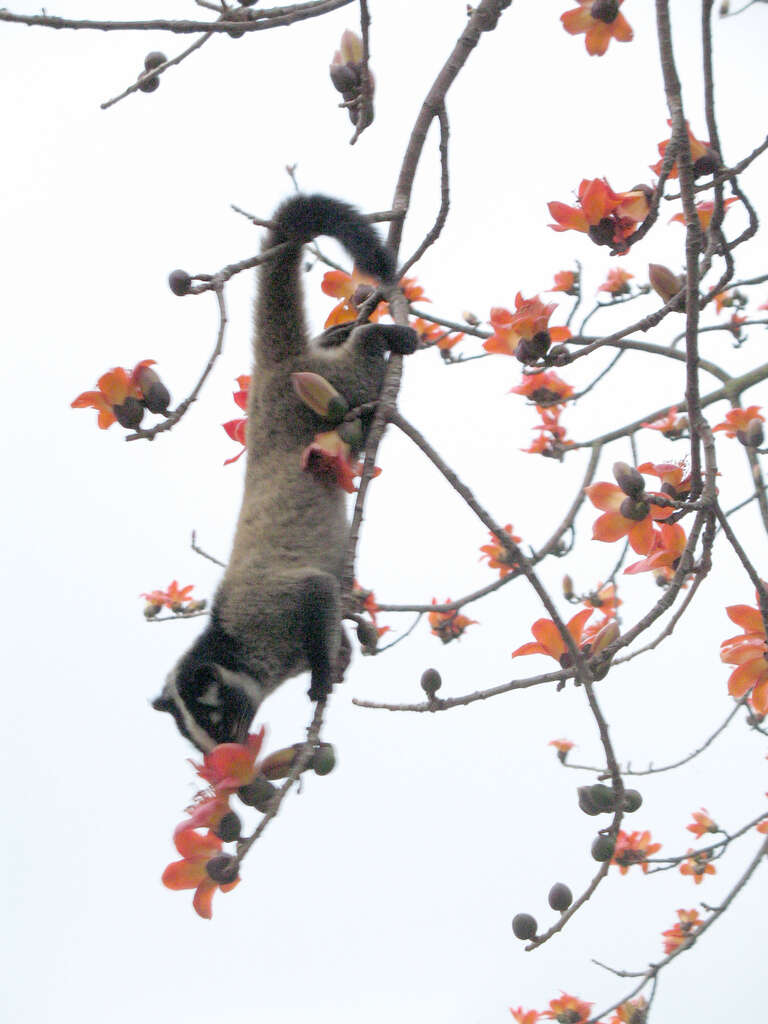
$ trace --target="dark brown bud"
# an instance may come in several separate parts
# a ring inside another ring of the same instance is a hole
[[[433,700],[442,683],[441,675],[435,668],[428,668],[422,674],[420,682],[421,687],[431,701]]]
[[[650,505],[645,501],[627,497],[622,503],[619,510],[621,515],[625,518],[634,521],[640,522],[647,516],[650,510]]]
[[[643,802],[643,798],[639,791],[632,789],[628,789],[624,791],[623,806],[623,810],[628,813],[633,813],[639,809]]]
[[[548,901],[551,908],[556,911],[563,912],[568,909],[573,900],[573,895],[571,889],[566,885],[562,883],[556,883],[551,888],[548,895]]]
[[[150,412],[163,415],[167,413],[170,402],[170,393],[164,384],[159,379],[156,383],[152,383],[147,390],[143,391],[146,405]]]
[[[693,163],[694,178],[716,173],[720,167],[722,162],[720,155],[713,149],[708,147],[706,152]]]
[[[149,71],[153,70],[163,64],[167,62],[167,58],[165,54],[159,51],[152,51],[145,57],[144,62],[145,69]]]
[[[562,592],[565,599],[570,601],[574,596],[574,588],[572,579],[570,575],[566,574],[562,580]]]
[[[339,63],[332,63],[329,68],[330,78],[335,89],[342,94],[352,92],[359,87],[360,79],[356,69],[354,65]]]
[[[359,308],[372,295],[375,290],[374,287],[368,284],[359,284],[355,290],[350,299],[351,304],[356,308]]]
[[[153,75],[139,82],[138,86],[139,90],[146,93],[150,93],[156,90],[160,84],[160,78]],[[142,71],[137,77],[137,79],[141,79],[146,73],[146,71]]]
[[[171,291],[178,296],[183,296],[189,293],[191,285],[191,278],[188,273],[180,269],[176,269],[169,274],[168,281]]]
[[[759,448],[762,444],[764,440],[764,430],[762,421],[756,417],[749,421],[745,434],[744,445],[749,448]]]
[[[590,13],[592,17],[607,24],[613,23],[617,18],[619,11],[619,5],[618,0],[594,0],[591,7]]]
[[[606,813],[612,812],[615,807],[615,796],[614,791],[611,787],[598,783],[589,787],[589,794],[591,801],[595,807],[597,807],[599,812]]]
[[[233,842],[239,839],[241,834],[241,820],[235,811],[228,811],[222,818],[217,827],[213,830],[217,836],[225,842]]]
[[[311,766],[314,772],[319,776],[324,776],[330,773],[334,768],[336,764],[336,757],[334,747],[329,743],[320,743],[312,757]]]
[[[613,246],[615,229],[614,221],[610,218],[606,217],[601,220],[597,225],[590,226],[588,233],[589,237],[595,244]]]
[[[578,805],[583,812],[590,816],[600,815],[601,811],[595,804],[590,794],[590,787],[586,786],[582,786],[577,789],[578,799]]]
[[[536,934],[537,930],[537,923],[535,918],[531,915],[527,913],[519,913],[513,918],[512,925],[513,934],[519,939],[524,940],[532,939]]]
[[[359,417],[353,420],[349,420],[341,423],[337,428],[337,432],[344,442],[354,449],[358,449],[362,447],[364,436],[362,423]]]
[[[558,344],[550,349],[548,355],[548,362],[552,365],[561,367],[567,365],[572,360],[571,353],[565,344]]]
[[[229,884],[233,882],[237,879],[239,871],[239,865],[236,858],[227,854],[222,854],[210,859],[206,864],[206,871],[211,879],[221,885]]]
[[[138,399],[128,395],[122,404],[113,406],[113,412],[118,423],[126,429],[135,429],[140,425],[144,412],[144,407]]]
[[[643,477],[637,469],[622,461],[616,461],[613,466],[613,474],[616,481],[619,486],[624,493],[633,498],[637,499],[645,492],[645,482]]]
[[[277,788],[263,776],[256,776],[252,783],[238,788],[238,796],[243,803],[254,808],[262,813],[266,811],[272,798],[277,791]]]
[[[613,855],[615,847],[615,840],[608,836],[598,835],[593,842],[591,849],[591,855],[596,861],[603,862],[610,860]]]
[[[365,620],[363,620],[358,623],[356,632],[358,640],[364,649],[364,651],[375,652],[378,641],[378,631],[375,625]]]

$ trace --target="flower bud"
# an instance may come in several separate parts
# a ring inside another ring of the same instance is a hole
[[[599,813],[608,813],[613,811],[615,807],[615,796],[613,788],[603,784],[598,783],[588,787],[589,797],[593,805],[597,808]]]
[[[134,373],[136,383],[142,393],[146,406],[151,413],[166,414],[170,402],[170,395],[168,390],[162,382],[158,374],[149,366],[140,366]]]
[[[643,477],[637,469],[622,461],[617,461],[613,466],[613,474],[616,481],[622,491],[629,496],[636,499],[640,497],[645,491],[645,483]]]
[[[513,934],[519,939],[524,940],[532,939],[536,934],[538,926],[536,920],[532,915],[525,913],[519,913],[513,918],[512,925]]]
[[[144,414],[144,407],[140,401],[136,398],[131,396],[127,396],[122,404],[113,406],[112,410],[118,423],[126,429],[136,429],[140,424]]]
[[[572,357],[569,349],[563,344],[558,344],[550,349],[548,355],[548,363],[555,366],[561,367],[570,363]]]
[[[363,649],[363,653],[375,653],[378,641],[378,630],[374,624],[364,620],[357,623],[356,635]]]
[[[364,439],[364,433],[362,423],[359,417],[352,420],[340,423],[336,431],[343,442],[352,449],[361,449]]]
[[[163,64],[167,62],[167,58],[165,54],[159,51],[152,51],[145,57],[144,62],[145,69],[149,71],[153,70]]]
[[[551,888],[548,895],[548,901],[551,908],[556,911],[563,912],[569,908],[573,900],[573,895],[571,889],[566,885],[562,883],[556,883]]]
[[[619,624],[614,620],[612,620],[601,629],[592,642],[589,654],[593,657],[600,654],[612,643],[619,637],[620,633]]]
[[[154,618],[161,611],[162,605],[153,603],[148,603],[145,607],[143,611],[144,617],[148,619]]]
[[[160,84],[160,77],[153,74],[152,76],[145,78],[139,82],[138,89],[143,92],[150,93],[156,90]],[[143,69],[137,77],[140,80],[147,72]]]
[[[463,320],[468,324],[473,327],[477,327],[481,322],[479,318],[475,314],[470,311],[463,311],[462,316]]]
[[[374,293],[375,289],[371,284],[361,284],[357,286],[350,299],[350,303],[356,308],[358,308],[364,304],[371,296]]]
[[[239,865],[236,857],[226,854],[222,854],[210,859],[206,864],[206,871],[211,879],[221,885],[230,884],[237,879],[239,870]]]
[[[337,390],[323,377],[318,374],[307,371],[291,373],[291,380],[295,391],[301,401],[320,416],[334,423],[340,422],[349,410],[349,404]]]
[[[260,764],[260,773],[268,780],[274,780],[288,777],[293,769],[299,752],[303,744],[295,744],[289,747],[280,749],[267,756]]]
[[[595,816],[600,814],[601,812],[592,799],[590,792],[591,787],[585,786],[577,788],[578,801],[578,805],[583,812],[590,816]]]
[[[627,497],[622,503],[619,510],[621,515],[627,519],[638,522],[642,521],[648,514],[650,510],[650,505],[645,501]]]
[[[643,802],[643,798],[639,791],[632,789],[626,789],[624,795],[622,809],[627,813],[633,813],[639,809]]]
[[[694,178],[716,173],[722,163],[721,157],[717,151],[707,146],[706,152],[693,163]]]
[[[440,673],[435,668],[428,668],[422,674],[420,682],[421,687],[430,700],[434,700],[436,693],[442,685],[442,681]]]
[[[685,281],[684,277],[676,275],[666,266],[658,264],[648,264],[649,283],[665,304],[670,302],[680,291],[684,287]]]
[[[593,842],[591,849],[591,855],[597,862],[604,862],[610,860],[613,855],[615,847],[615,840],[608,836],[598,835]]]
[[[254,808],[262,813],[266,811],[272,798],[278,789],[262,775],[257,775],[252,782],[246,785],[242,786],[238,790],[238,796],[243,803]]]
[[[762,421],[756,417],[750,420],[744,433],[744,443],[747,448],[759,448],[762,444],[764,440],[764,430]]]
[[[189,293],[191,286],[191,276],[185,271],[180,269],[176,269],[169,274],[168,281],[171,291],[178,296],[182,296]]]
[[[574,590],[573,581],[570,575],[566,574],[562,580],[562,593],[566,600],[570,601],[574,596]]]
[[[352,65],[340,63],[340,53],[339,56],[339,62],[334,61],[329,67],[330,78],[335,89],[339,92],[343,94],[352,92],[359,87],[360,79],[357,69]]]
[[[320,743],[311,760],[311,766],[316,775],[320,776],[324,776],[330,773],[334,768],[336,764],[336,757],[334,747],[329,743]]]
[[[235,811],[228,811],[222,818],[217,827],[213,830],[216,835],[225,842],[233,842],[239,839],[241,834],[241,820]]]

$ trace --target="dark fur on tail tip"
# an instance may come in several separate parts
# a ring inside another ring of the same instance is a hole
[[[280,206],[273,217],[275,228],[275,242],[289,239],[304,243],[323,235],[334,237],[350,252],[358,268],[384,282],[393,282],[396,266],[394,256],[381,240],[376,230],[366,221],[355,207],[334,198],[319,194],[309,195],[300,194],[289,199]]]

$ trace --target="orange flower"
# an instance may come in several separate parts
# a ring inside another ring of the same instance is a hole
[[[687,911],[679,909],[677,913],[679,921],[671,928],[661,933],[665,937],[664,950],[665,954],[669,954],[682,945],[690,943],[691,939],[691,933],[703,923],[699,916],[698,911],[694,909]]]
[[[725,414],[725,420],[712,428],[713,432],[720,431],[725,431],[728,438],[738,437],[741,433],[745,435],[750,423],[754,418],[765,423],[765,417],[760,413],[761,407],[753,405],[745,409],[736,407],[730,410]]]
[[[625,568],[624,574],[634,574],[650,571],[655,571],[663,568],[676,569],[687,542],[686,535],[683,528],[678,524],[667,524],[661,523],[658,531],[654,531],[653,541],[647,557]]]
[[[174,836],[185,830],[205,828],[214,832],[226,814],[230,813],[229,798],[229,793],[218,793],[214,791],[209,790],[198,793],[192,805],[185,810],[191,816],[178,824],[174,831]]]
[[[487,559],[490,568],[499,570],[500,579],[504,577],[518,568],[517,562],[512,562],[506,549],[492,531],[490,535],[491,543],[480,547],[482,553],[480,561]],[[504,531],[514,543],[519,543],[522,539],[512,533],[512,524],[505,524]]]
[[[554,286],[548,290],[551,292],[557,291],[561,291],[569,295],[574,295],[578,294],[579,280],[579,275],[573,271],[561,271],[554,274]]]
[[[516,355],[524,362],[536,360],[546,354],[551,342],[564,342],[572,336],[570,330],[565,327],[548,327],[548,320],[557,307],[556,303],[544,305],[537,296],[525,300],[519,291],[515,299],[515,313],[501,307],[495,307],[491,310],[490,321],[495,333],[482,344],[488,352],[510,355]]]
[[[613,246],[617,252],[623,253],[629,250],[625,240],[634,233],[637,224],[648,215],[650,190],[643,186],[627,192],[617,193],[612,190],[605,178],[581,181],[578,192],[578,206],[574,207],[555,201],[548,204],[549,213],[557,223],[549,226],[557,231],[574,230],[586,233],[595,244]]]
[[[561,21],[566,31],[573,35],[585,33],[585,43],[587,51],[590,55],[604,55],[612,38],[620,42],[630,42],[633,37],[633,30],[619,10],[624,0],[578,0],[580,7],[561,14]]]
[[[221,852],[222,844],[220,839],[210,832],[204,835],[188,828],[179,832],[174,837],[174,844],[183,859],[167,866],[162,876],[162,882],[168,889],[177,890],[196,889],[192,905],[199,916],[210,920],[212,914],[212,900],[215,892],[219,887],[224,892],[228,892],[238,884],[239,878],[230,883],[220,885],[209,876],[206,869],[207,862]]]
[[[599,482],[584,489],[593,505],[604,512],[593,524],[593,539],[608,542],[613,542],[626,536],[633,550],[644,556],[650,552],[654,542],[654,532],[653,521],[666,518],[671,514],[671,510],[650,504],[642,498],[638,499],[631,498],[616,485],[606,482]]]
[[[515,1009],[510,1007],[510,1012],[517,1024],[536,1024],[542,1014],[535,1010],[530,1010],[526,1011],[519,1007]]]
[[[521,394],[528,398],[539,407],[549,407],[563,404],[574,392],[574,388],[566,383],[553,371],[547,371],[539,373],[524,375],[522,384],[512,388],[509,393]]]
[[[190,596],[195,585],[188,585],[183,588],[179,588],[177,580],[173,580],[165,591],[161,590],[157,590],[147,593],[139,594],[150,604],[166,607],[177,612],[184,604],[191,603],[194,599]]]
[[[686,461],[682,461],[675,463],[669,463],[655,464],[648,462],[642,464],[637,468],[640,473],[658,476],[661,482],[661,492],[676,500],[681,500],[690,493],[690,475],[687,471]]]
[[[691,157],[693,162],[694,176],[697,177],[715,172],[720,163],[720,158],[707,142],[703,142],[695,137],[686,120],[686,127],[689,139]],[[660,175],[664,156],[670,140],[668,139],[658,144],[658,150],[662,158],[655,165],[651,165],[651,169],[656,175]],[[676,160],[668,176],[670,179],[678,177],[678,166]],[[671,119],[666,122],[671,127],[672,123]]]
[[[453,333],[448,332],[439,324],[426,321],[421,318],[414,318],[409,321],[410,327],[417,331],[422,345],[428,347],[434,346],[443,351],[449,350],[465,337],[463,332]]]
[[[614,618],[617,613],[617,607],[623,603],[617,596],[615,584],[611,583],[604,585],[600,582],[593,592],[588,595],[583,602],[585,606],[598,610],[607,618]]]
[[[511,657],[525,656],[535,654],[545,654],[557,660],[562,667],[569,667],[572,662],[570,653],[558,628],[551,619],[542,618],[533,623],[531,630],[536,642],[530,642],[521,646],[512,653]],[[585,624],[592,614],[593,609],[589,608],[580,611],[569,620],[566,627],[576,647],[581,648]]]
[[[720,658],[722,662],[737,666],[728,679],[728,692],[734,697],[739,699],[751,691],[750,704],[759,714],[768,714],[768,646],[762,616],[758,608],[744,605],[726,607],[726,612],[731,620],[742,628],[743,633],[722,642],[720,648]]]
[[[354,267],[351,275],[338,269],[326,272],[321,283],[321,290],[326,294],[342,300],[333,309],[325,321],[325,328],[356,320],[359,307],[376,287],[375,279],[360,272]],[[372,322],[376,322],[387,309],[387,303],[379,303],[369,318]]]
[[[631,866],[635,864],[640,864],[643,872],[647,874],[648,866],[646,861],[649,856],[661,849],[661,843],[651,843],[651,834],[648,830],[641,832],[635,831],[628,834],[623,831],[619,831],[611,863],[618,866],[621,874],[626,874]]]
[[[683,417],[678,417],[678,411],[677,407],[671,407],[666,414],[658,419],[648,422],[641,423],[643,427],[659,431],[666,437],[673,439],[679,436],[688,426],[688,421]]]
[[[543,1012],[545,1017],[561,1022],[568,1022],[568,1024],[585,1024],[589,1017],[592,1004],[583,1001],[574,996],[564,993],[561,997],[550,1001],[550,1010]]]
[[[712,851],[701,851],[695,854],[692,849],[687,852],[692,855],[680,866],[680,873],[684,875],[689,875],[693,877],[694,881],[697,885],[701,883],[706,874],[716,874],[715,866],[711,863]]]
[[[559,424],[560,406],[553,406],[549,408],[537,407],[543,422],[533,427],[534,430],[539,432],[539,436],[529,448],[520,450],[529,453],[535,453],[562,461],[565,450],[574,444],[573,440],[566,439],[566,428]]]
[[[400,280],[399,285],[409,303],[422,302],[432,303],[430,299],[426,297],[423,287],[418,284],[417,278],[413,277],[404,277]]]
[[[81,408],[92,407],[98,411],[97,425],[101,429],[107,429],[117,420],[113,411],[113,407],[122,405],[128,397],[140,399],[141,393],[137,385],[132,382],[130,373],[121,367],[114,367],[101,376],[97,382],[98,390],[85,392],[76,397],[71,403],[71,408]]]
[[[690,831],[699,839],[706,833],[716,833],[720,830],[705,808],[701,808],[701,812],[693,812],[693,823],[685,827]]]
[[[459,614],[457,609],[449,612],[430,612],[428,616],[432,634],[440,638],[444,645],[460,637],[468,626],[472,624],[477,624],[476,620],[471,620],[466,616]],[[432,598],[432,605],[437,604],[437,598]],[[450,603],[450,598],[446,598],[445,603]]]
[[[696,208],[699,221],[702,231],[707,231],[714,213],[714,201],[707,200],[696,203]],[[670,218],[670,222],[679,222],[685,225],[685,217],[683,211]],[[727,212],[727,208],[734,203],[738,201],[737,197],[733,197],[723,201],[724,212]]]
[[[640,996],[639,997],[625,1001],[618,1007],[616,1013],[608,1024],[644,1024],[647,1018],[647,1013],[648,1003],[644,997]]]
[[[256,772],[255,762],[263,742],[265,731],[263,726],[257,733],[249,735],[244,743],[229,743],[219,744],[203,757],[203,765],[195,764],[197,774],[208,782],[214,789],[216,794],[226,794],[252,782]]]
[[[608,273],[606,281],[597,289],[598,292],[602,291],[610,293],[614,297],[618,295],[629,293],[630,289],[628,282],[635,276],[620,268],[612,268]]]
[[[549,745],[555,746],[557,756],[561,763],[565,764],[569,752],[574,746],[573,742],[568,740],[561,739],[550,741]]]

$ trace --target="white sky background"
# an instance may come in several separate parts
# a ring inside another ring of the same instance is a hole
[[[542,1008],[563,989],[604,1007],[630,986],[590,963],[590,956],[632,971],[662,956],[661,931],[700,899],[716,905],[754,854],[759,836],[750,832],[700,888],[674,871],[648,878],[614,873],[559,937],[529,955],[511,934],[511,916],[527,909],[548,927],[547,890],[558,879],[580,892],[596,868],[588,852],[597,825],[576,807],[575,788],[589,777],[562,769],[547,741],[564,735],[578,743],[578,761],[599,764],[602,751],[581,690],[542,687],[438,715],[396,715],[352,707],[351,697],[419,701],[422,669],[439,668],[447,697],[551,668],[544,658],[509,661],[542,610],[521,579],[467,612],[481,623],[444,648],[423,623],[409,640],[378,659],[355,657],[347,682],[330,703],[324,736],[338,747],[339,767],[329,778],[309,777],[247,859],[238,891],[215,897],[213,922],[197,919],[189,895],[163,890],[159,874],[175,856],[170,834],[196,788],[185,741],[147,703],[201,623],[144,624],[138,594],[176,579],[210,597],[219,571],[188,548],[193,527],[205,549],[225,559],[238,509],[243,465],[221,466],[236,450],[218,424],[235,417],[234,376],[249,370],[250,273],[229,284],[227,347],[200,400],[178,427],[153,443],[123,444],[120,427],[98,432],[93,411],[72,411],[68,403],[109,367],[154,357],[177,402],[190,390],[215,341],[214,296],[177,299],[165,285],[172,268],[211,272],[258,249],[259,232],[228,208],[233,202],[265,218],[291,187],[283,167],[296,162],[303,188],[340,195],[369,210],[387,208],[411,125],[426,90],[464,25],[463,2],[372,0],[377,119],[355,146],[326,71],[344,27],[356,27],[355,7],[286,30],[213,40],[148,95],[136,94],[105,113],[97,106],[134,80],[149,49],[179,53],[189,37],[60,32],[1,25],[5,80],[1,271],[5,381],[3,406],[5,691],[1,749],[6,754],[5,949],[7,1020],[85,1024],[236,1019],[343,1024],[439,1020],[444,1024],[495,1024],[509,1019],[508,1005]],[[583,261],[587,302],[615,262],[581,235],[550,232],[547,200],[570,201],[581,178],[606,175],[616,190],[646,179],[667,125],[650,3],[626,0],[636,39],[595,60],[558,23],[569,2],[517,3],[474,53],[448,98],[453,206],[443,237],[415,270],[439,313],[455,318],[547,289],[555,272]],[[401,406],[493,513],[537,548],[555,529],[583,474],[586,454],[558,463],[525,454],[536,412],[506,391],[520,380],[519,364],[500,356],[450,369],[428,351],[408,361]],[[666,763],[696,747],[728,713],[727,669],[718,662],[718,642],[736,631],[722,607],[754,600],[749,582],[719,540],[715,569],[673,643],[612,673],[598,690],[621,761]],[[357,577],[386,603],[466,594],[494,577],[477,559],[487,534],[416,451],[390,432],[378,458],[385,472],[371,489]],[[765,879],[760,873],[719,925],[662,976],[654,1020],[743,1020],[764,1002]],[[639,780],[646,804],[624,827],[649,828],[670,854],[693,845],[684,827],[702,804],[731,829],[762,810],[767,776],[759,739],[740,725],[683,772]],[[718,108],[726,162],[737,161],[764,138],[768,88],[763,70],[768,10],[757,4],[742,17],[716,23]],[[684,370],[636,360],[564,416],[571,437],[586,438],[681,397]],[[673,2],[677,57],[692,128],[705,138],[698,51],[698,4]],[[618,550],[588,541],[595,512],[588,505],[578,518],[583,542],[570,558],[541,566],[555,593],[564,570],[586,591],[609,572]],[[310,713],[303,679],[285,686],[264,708],[271,749],[301,738]],[[683,228],[664,223],[679,206],[666,203],[659,227],[621,263],[643,282],[649,260],[680,268]],[[429,136],[402,253],[410,253],[431,223],[439,201],[435,137]],[[204,17],[193,4],[63,2],[51,13],[84,17]],[[753,327],[749,343],[736,352],[729,334],[703,335],[703,352],[736,373],[761,361],[764,331]],[[721,491],[728,506],[748,494],[747,460],[723,438]],[[627,624],[658,595],[649,577],[621,580]],[[317,270],[306,282],[312,319],[318,331],[330,307]],[[684,448],[644,431],[641,459],[681,458]],[[751,508],[735,519],[759,565],[766,549]],[[764,163],[742,177],[757,208],[766,208]],[[605,365],[600,353],[561,375],[582,385]],[[740,276],[765,272],[760,241],[742,259]],[[601,478],[628,447],[604,454]],[[746,222],[737,207],[725,223],[733,233]],[[680,327],[668,319],[655,339],[664,342]],[[632,318],[657,306],[650,298],[630,307]],[[755,388],[748,401],[765,405],[765,389]],[[396,632],[412,619],[386,616]]]

